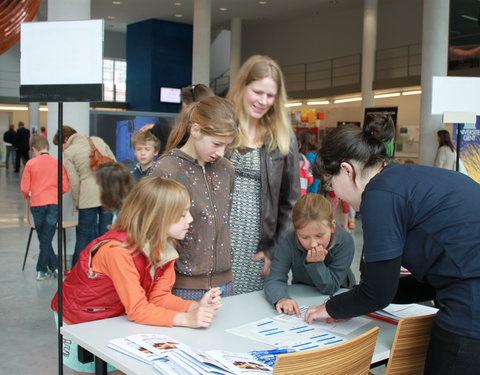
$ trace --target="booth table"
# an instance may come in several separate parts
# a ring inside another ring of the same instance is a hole
[[[196,349],[204,351],[219,349],[234,352],[248,352],[254,350],[264,350],[270,347],[267,344],[245,338],[226,332],[227,329],[235,327],[262,319],[275,316],[278,312],[267,302],[263,290],[222,299],[222,308],[217,311],[217,316],[208,329],[196,329],[180,327],[165,327],[144,325],[133,323],[125,316],[66,326],[61,329],[63,336],[76,342],[83,348],[94,355],[98,365],[97,374],[106,373],[106,366],[104,362],[108,363],[127,374],[138,374],[145,375],[158,373],[151,365],[147,364],[107,347],[109,340],[141,333],[153,333],[167,335]],[[376,326],[380,328],[378,339],[372,359],[372,367],[385,363],[389,356],[396,329],[396,325],[372,318],[368,318],[372,321],[348,335],[342,337],[349,339],[356,337]],[[321,305],[329,296],[322,295],[313,287],[299,284],[289,286],[290,297],[295,299],[299,306]]]

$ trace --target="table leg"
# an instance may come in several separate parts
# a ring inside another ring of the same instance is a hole
[[[95,374],[98,375],[107,375],[107,364],[105,361],[100,358],[95,356]]]

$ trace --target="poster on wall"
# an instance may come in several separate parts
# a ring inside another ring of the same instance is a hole
[[[466,174],[478,183],[480,183],[480,116],[476,116],[476,123],[466,124],[459,124],[457,123],[453,124],[453,142],[459,156],[459,162],[458,171]]]

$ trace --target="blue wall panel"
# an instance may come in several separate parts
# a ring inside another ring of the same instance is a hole
[[[129,110],[161,112],[180,112],[180,105],[174,104],[160,103],[159,98],[160,86],[183,88],[191,84],[192,60],[193,30],[192,25],[153,19],[127,25],[127,101]]]

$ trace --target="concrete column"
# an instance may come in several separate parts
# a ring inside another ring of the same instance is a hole
[[[242,20],[239,18],[234,18],[231,20],[230,48],[230,86],[234,81],[241,65],[241,54]]]
[[[374,103],[373,84],[375,69],[376,38],[377,34],[377,16],[378,0],[364,0],[363,38],[362,51],[361,87],[362,95],[362,123],[365,108],[372,107]]]
[[[209,86],[210,82],[210,55],[211,33],[211,0],[194,0],[194,7],[193,38],[192,76],[192,83],[197,84],[201,83]]]
[[[438,145],[436,132],[444,127],[441,115],[431,115],[433,76],[446,76],[448,65],[448,43],[449,21],[449,0],[424,0],[423,5],[422,57],[421,76],[422,95],[421,102],[420,138],[419,153],[419,164],[426,165],[432,165]]]
[[[40,132],[40,128],[39,109],[40,103],[35,102],[32,102],[28,103],[28,113],[29,121],[28,125],[31,130],[32,125],[36,125],[38,127],[38,131]]]
[[[48,21],[85,20],[90,19],[90,0],[48,0]],[[65,103],[63,107],[63,124],[70,126],[82,134],[89,135],[89,109],[90,103],[86,102]],[[48,127],[47,131],[50,142],[58,129],[58,103],[48,103],[48,117],[47,115]],[[57,151],[51,147],[54,156]],[[50,146],[54,146],[52,142]]]

